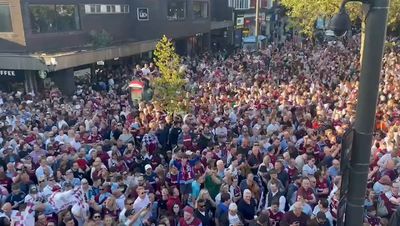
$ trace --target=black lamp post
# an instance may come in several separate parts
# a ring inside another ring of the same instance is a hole
[[[375,123],[376,107],[378,95],[384,45],[386,34],[389,0],[365,0],[361,2],[368,10],[364,13],[365,31],[363,42],[363,48],[361,48],[361,71],[358,94],[356,117],[350,164],[349,183],[346,195],[347,200],[345,213],[344,222],[338,222],[338,225],[353,226],[358,226],[363,224],[364,208],[364,203],[366,191],[370,160],[372,140]],[[341,7],[339,14],[334,17],[331,22],[331,29],[338,35],[344,35],[350,26],[349,18],[345,10],[345,4],[350,1],[344,0]]]

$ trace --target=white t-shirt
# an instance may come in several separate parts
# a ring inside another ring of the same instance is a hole
[[[228,213],[229,225],[229,226],[233,226],[241,224],[241,222],[239,216],[237,214],[234,216],[233,216]]]
[[[133,210],[134,209],[136,213],[141,211],[142,210],[147,207],[147,206],[150,202],[148,195],[147,195],[142,199],[139,197],[138,196],[134,202],[133,206]],[[149,218],[151,213],[151,211],[149,211],[149,213],[143,218],[144,220]]]

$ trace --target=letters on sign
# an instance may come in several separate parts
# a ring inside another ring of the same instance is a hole
[[[145,21],[149,20],[149,9],[147,8],[137,8],[137,16],[139,21]]]
[[[16,76],[15,73],[15,71],[9,70],[0,70],[0,76]]]

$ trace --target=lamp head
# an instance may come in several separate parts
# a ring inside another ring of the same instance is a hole
[[[344,6],[340,9],[339,13],[332,18],[329,25],[329,29],[333,31],[335,35],[339,37],[344,36],[351,27],[351,23],[350,18],[344,7]]]

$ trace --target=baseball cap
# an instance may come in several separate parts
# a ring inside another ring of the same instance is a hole
[[[152,165],[148,164],[146,166],[145,164],[145,169],[146,171],[153,168],[150,166]]]
[[[236,203],[233,202],[229,204],[229,210],[233,210],[231,211],[237,210],[237,208],[238,208]]]
[[[66,175],[67,174],[73,173],[71,169],[70,169],[66,171]]]

